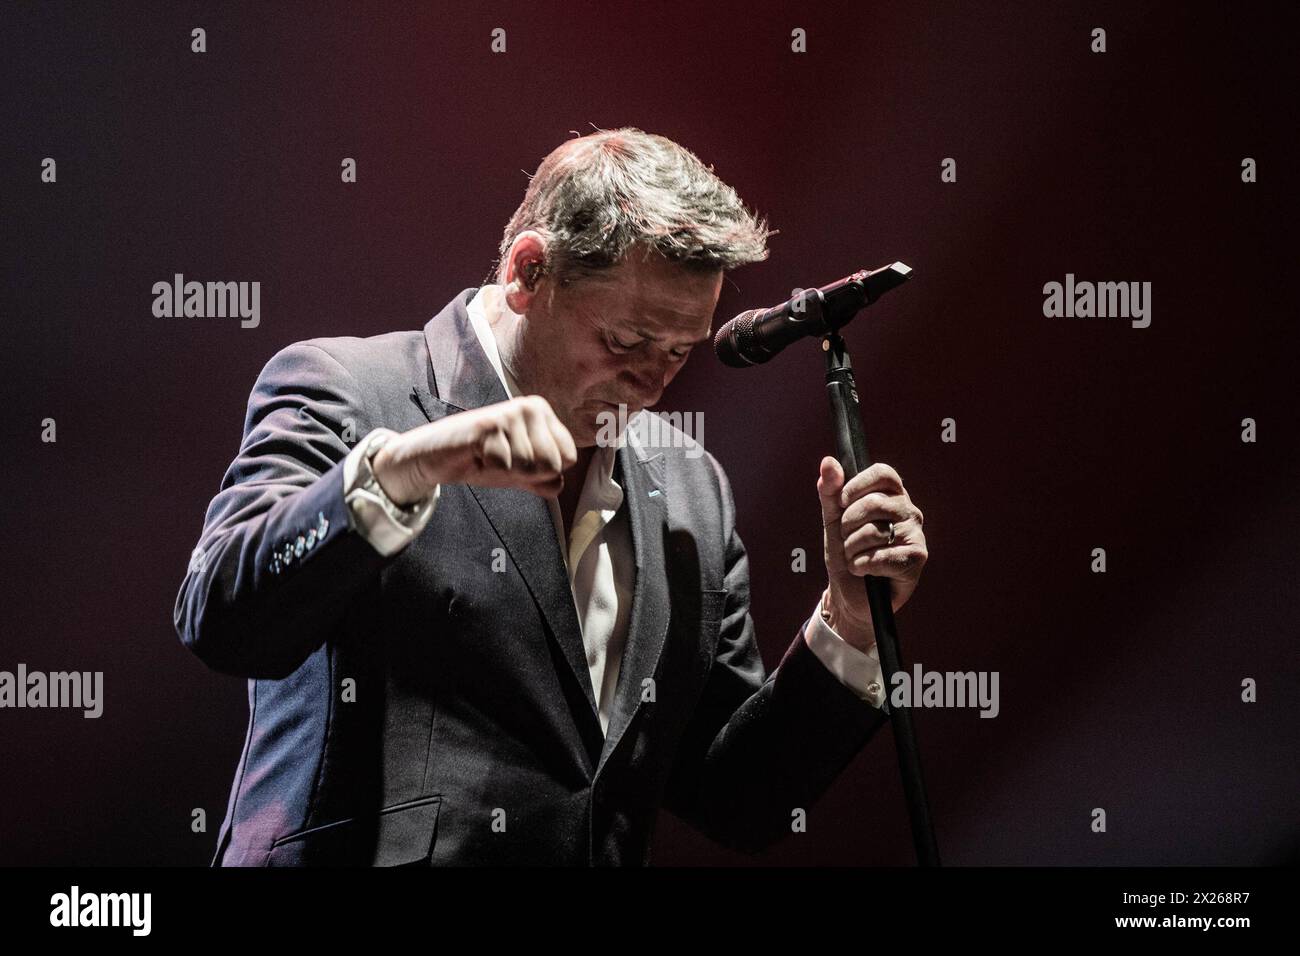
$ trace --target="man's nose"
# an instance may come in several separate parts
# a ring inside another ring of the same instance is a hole
[[[665,378],[663,372],[656,366],[645,366],[640,368],[630,370],[629,375],[635,392],[642,408],[652,407],[659,399],[665,386]]]

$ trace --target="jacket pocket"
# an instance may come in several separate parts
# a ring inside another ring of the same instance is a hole
[[[442,794],[433,794],[382,809],[376,814],[346,818],[290,833],[273,841],[265,866],[398,866],[426,862],[431,858],[437,835],[437,824],[442,798]]]

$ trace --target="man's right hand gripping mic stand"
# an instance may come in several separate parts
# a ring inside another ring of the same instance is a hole
[[[862,309],[911,277],[912,270],[900,261],[873,271],[860,271],[822,288],[799,291],[789,302],[773,309],[746,312],[720,327],[713,344],[720,359],[731,367],[747,367],[765,362],[790,343],[805,336],[820,335],[826,362],[826,382],[840,462],[847,482],[872,464],[866,444],[859,399],[847,349],[839,331]],[[930,816],[915,733],[908,703],[890,706],[897,752],[918,862],[922,866],[940,866],[939,854]],[[893,675],[902,670],[888,578],[866,575],[864,579],[886,690],[893,685]]]

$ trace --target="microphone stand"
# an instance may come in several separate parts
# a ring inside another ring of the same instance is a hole
[[[858,395],[846,345],[837,329],[852,317],[837,316],[838,324],[827,323],[830,329],[821,340],[826,362],[826,387],[830,403],[840,461],[847,481],[873,464],[867,450]],[[909,706],[905,703],[900,706],[890,705],[898,759],[918,863],[922,867],[940,867],[939,853],[928,806],[917,743]],[[864,578],[887,695],[895,673],[902,670],[888,578],[868,575]],[[810,289],[804,300],[804,307],[816,311],[813,320],[823,319],[821,295]]]

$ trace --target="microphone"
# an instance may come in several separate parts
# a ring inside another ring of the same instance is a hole
[[[809,335],[823,335],[844,325],[861,309],[873,303],[882,295],[910,278],[912,269],[900,261],[872,271],[862,270],[818,289],[801,290],[787,302],[774,308],[749,310],[737,316],[720,327],[714,338],[714,350],[720,360],[729,367],[742,368],[766,362],[796,340]]]

